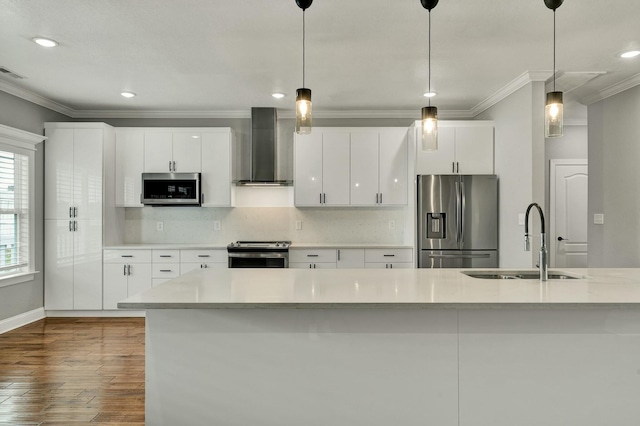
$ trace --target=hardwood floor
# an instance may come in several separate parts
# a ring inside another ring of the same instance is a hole
[[[144,425],[144,399],[145,395],[144,356],[145,331],[143,318],[48,318],[0,335],[0,425],[96,425],[101,424],[118,425]]]

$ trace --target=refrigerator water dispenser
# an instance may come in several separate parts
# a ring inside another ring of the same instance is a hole
[[[446,227],[446,213],[427,213],[426,218],[426,238],[431,239],[445,239],[446,237],[445,233]]]

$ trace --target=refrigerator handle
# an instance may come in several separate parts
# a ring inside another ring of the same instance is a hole
[[[462,249],[464,245],[465,223],[466,200],[466,193],[464,183],[462,180],[461,185],[461,219],[460,221],[461,225],[460,242],[460,246]]]
[[[460,184],[458,180],[457,179],[455,183],[456,195],[456,210],[455,214],[456,226],[456,242],[460,244],[460,225],[461,203],[460,188]]]

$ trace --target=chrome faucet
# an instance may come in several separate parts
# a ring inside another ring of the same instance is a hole
[[[526,210],[525,221],[525,251],[530,251],[530,235],[528,231],[529,214],[532,207],[536,207],[540,216],[541,226],[541,245],[539,255],[539,259],[540,281],[548,281],[548,259],[546,242],[545,223],[543,211],[537,203],[531,203]]]

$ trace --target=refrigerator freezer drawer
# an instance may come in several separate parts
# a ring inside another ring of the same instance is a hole
[[[498,252],[495,250],[481,251],[449,251],[443,250],[439,251],[429,250],[421,250],[418,266],[420,268],[498,268]]]

